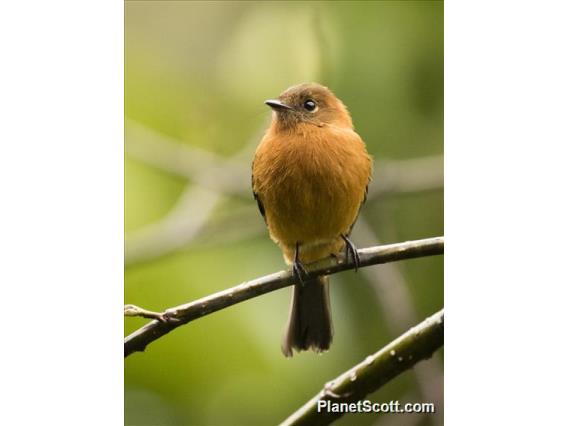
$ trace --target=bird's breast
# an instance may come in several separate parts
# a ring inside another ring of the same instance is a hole
[[[267,222],[270,232],[274,239],[285,244],[294,244],[298,242],[307,244],[333,239],[342,233],[347,233],[355,219],[364,195],[371,171],[371,163],[363,143],[357,134],[350,129],[342,131],[310,126],[314,128],[292,134],[280,135],[267,134],[258,148],[253,167],[253,178],[255,190],[260,197],[265,209]]]

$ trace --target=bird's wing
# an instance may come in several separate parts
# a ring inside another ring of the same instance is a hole
[[[360,213],[362,207],[365,202],[366,202],[368,193],[368,189],[369,183],[368,183],[365,188],[363,200],[361,202],[356,216],[348,231],[347,236],[349,236],[350,235],[355,224],[357,220]],[[370,177],[369,180],[370,182]]]
[[[265,221],[266,222],[265,210],[261,200],[260,199],[258,195],[258,194],[253,191],[253,195],[257,203],[258,207],[259,210]]]
[[[258,194],[255,190],[255,182],[254,173],[252,173],[251,176],[251,181],[252,191],[254,198],[257,202],[258,208],[266,224],[266,219],[264,206]],[[254,162],[253,160],[252,168],[254,171]]]

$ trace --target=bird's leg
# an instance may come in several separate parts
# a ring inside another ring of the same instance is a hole
[[[299,251],[300,245],[298,241],[296,244],[294,259],[292,267],[293,274],[297,281],[297,283],[303,285],[304,283],[304,278],[306,278],[308,274],[304,266],[301,262],[299,258]]]
[[[355,265],[355,271],[357,271],[359,267],[360,263],[360,258],[356,247],[352,241],[345,235],[341,233],[341,237],[344,241],[345,243],[345,251],[346,261],[349,261],[349,255],[350,253],[352,257]]]

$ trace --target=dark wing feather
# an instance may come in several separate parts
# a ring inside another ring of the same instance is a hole
[[[251,174],[251,181],[252,191],[254,198],[257,202],[258,208],[266,224],[266,222],[265,210],[259,195],[255,192],[254,175],[254,174]],[[254,167],[254,160],[253,162],[253,169]]]
[[[259,210],[265,221],[266,223],[265,210],[263,205],[258,195],[258,194],[253,191],[253,195],[257,203],[258,207]]]
[[[349,229],[347,236],[349,236],[350,235],[355,224],[357,220],[360,213],[362,207],[365,202],[366,202],[368,194],[368,188],[369,184],[367,184],[365,189],[364,196],[364,197],[360,205],[356,216],[352,224]]]

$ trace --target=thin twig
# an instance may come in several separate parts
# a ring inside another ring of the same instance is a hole
[[[252,156],[259,136],[255,137],[235,154],[229,158],[223,158],[213,153],[184,144],[148,128],[133,120],[127,119],[125,123],[126,139],[125,147],[130,155],[160,169],[188,179],[188,185],[171,210],[159,220],[127,234],[125,238],[125,266],[153,260],[186,247],[194,240],[209,223],[213,212],[229,194],[252,199],[252,191],[243,191],[250,183],[250,167],[247,163]],[[247,220],[258,224],[258,229],[262,229],[263,221]],[[252,218],[256,210],[250,209]]]
[[[280,426],[317,425],[327,425],[345,414],[340,410],[332,411],[333,404],[348,403],[356,403],[361,400],[367,395],[377,390],[398,375],[411,368],[420,361],[431,357],[432,353],[443,345],[443,333],[444,314],[443,309],[405,333],[374,354],[369,356],[362,362],[344,373],[324,386],[323,390],[283,422]]]
[[[193,320],[252,298],[294,284],[293,274],[289,271],[280,271],[233,287],[180,306],[166,310],[163,315],[167,321],[154,320],[131,334],[125,338],[125,357],[136,351],[143,351],[147,345],[180,326]],[[401,260],[443,254],[444,237],[435,237],[426,239],[373,247],[358,250],[360,258],[359,267],[367,266]],[[353,261],[348,261],[341,255],[336,259],[330,258],[307,265],[309,279],[321,275],[328,275],[355,268]]]
[[[133,317],[140,317],[153,319],[157,319],[163,322],[166,321],[162,313],[151,311],[145,309],[132,304],[124,305],[124,316]]]
[[[213,191],[225,194],[243,194],[245,189],[250,189],[250,165],[236,158],[224,158],[214,153],[184,143],[169,137],[131,119],[126,119],[125,124],[125,149],[127,154],[136,159],[177,176],[183,177],[194,183]],[[243,148],[248,153],[251,149],[248,145]],[[250,191],[245,192],[248,196]]]
[[[370,185],[369,190],[368,198],[373,199],[390,194],[396,194],[413,193],[431,191],[443,189],[444,179],[443,155],[433,155],[412,159],[376,161],[375,168],[374,184]]]
[[[175,205],[165,217],[125,236],[125,249],[124,262],[125,266],[152,260],[185,247],[202,229],[209,220],[212,213],[220,204],[225,196],[200,186],[188,185],[180,196]]]

